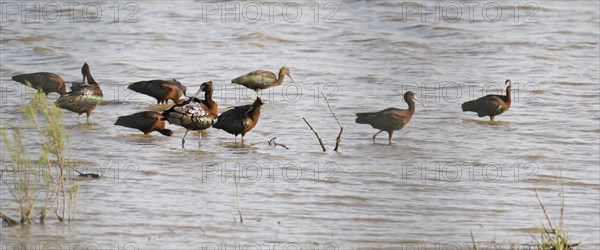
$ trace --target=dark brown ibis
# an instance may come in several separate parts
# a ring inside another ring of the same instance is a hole
[[[255,127],[258,122],[260,115],[260,110],[262,105],[264,104],[258,96],[252,105],[237,106],[219,115],[217,122],[213,126],[214,128],[221,129],[231,134],[235,135],[235,139],[240,133],[242,136],[242,142],[243,142],[245,134]]]
[[[186,128],[186,132],[182,138],[182,148],[184,148],[186,134],[191,130],[199,131],[199,146],[201,146],[201,132],[204,130],[209,128],[216,122],[218,114],[218,107],[217,103],[213,101],[212,97],[213,91],[213,85],[211,81],[207,82],[204,82],[194,96],[187,100],[179,104],[174,105],[170,109],[166,110],[162,113],[164,119],[168,120],[170,124],[175,124]],[[205,92],[205,100],[200,100],[196,98],[201,92]]]
[[[490,116],[490,121],[494,121],[495,116],[499,115],[505,112],[510,108],[511,102],[511,81],[506,79],[505,83],[505,87],[506,95],[487,95],[478,99],[466,102],[462,104],[462,111],[472,111],[477,113],[478,117]]]
[[[231,82],[237,84],[244,86],[255,91],[255,96],[257,96],[260,90],[281,85],[283,82],[286,75],[291,79],[294,84],[298,87],[298,85],[291,75],[290,70],[286,67],[282,67],[279,71],[278,76],[271,72],[270,71],[260,70],[253,71],[246,74],[233,79]]]
[[[38,73],[23,74],[14,76],[11,78],[15,81],[38,90],[39,92],[43,92],[46,96],[50,93],[55,92],[62,96],[66,93],[66,88],[64,80],[59,76],[53,73],[45,72],[36,72]]]
[[[165,128],[167,123],[163,118],[161,113],[153,111],[143,111],[137,113],[125,116],[120,116],[114,124],[117,125],[137,129],[146,134],[156,131],[166,136],[173,136],[173,131]]]
[[[157,80],[141,81],[130,84],[128,87],[130,90],[153,97],[157,100],[157,104],[165,103],[171,100],[176,104],[180,104],[180,97],[185,96],[186,92],[186,86],[182,84],[178,81],[174,79],[169,80]]]
[[[87,118],[86,122],[89,126],[89,118],[91,113],[102,100],[103,98],[103,93],[99,86],[92,76],[88,64],[84,63],[82,70],[83,80],[82,84],[73,84],[70,91],[56,100],[55,104],[61,108],[74,112],[79,114],[78,119],[78,123],[81,114],[86,113]],[[87,78],[87,84],[84,83]]]
[[[423,103],[415,97],[415,94],[411,91],[407,91],[404,95],[404,99],[408,105],[408,109],[389,108],[378,112],[373,112],[357,113],[356,123],[363,124],[370,124],[373,128],[381,130],[372,136],[375,143],[375,139],[378,134],[384,131],[388,132],[388,140],[391,145],[391,139],[394,131],[406,127],[415,111],[415,101],[419,102],[424,108],[427,113],[427,109]]]

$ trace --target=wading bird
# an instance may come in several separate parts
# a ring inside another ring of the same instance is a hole
[[[245,134],[255,127],[258,122],[260,115],[260,110],[263,103],[259,97],[257,97],[253,104],[250,105],[238,106],[223,113],[219,116],[217,122],[213,126],[214,128],[221,129],[231,134],[235,135],[235,139],[240,133],[242,136],[242,143],[243,143]]]
[[[128,87],[130,90],[153,97],[157,100],[157,104],[165,103],[169,100],[173,100],[176,104],[180,104],[180,97],[185,96],[186,92],[186,86],[182,84],[178,81],[174,79],[170,80],[158,80],[140,81],[130,84]]]
[[[257,96],[259,91],[265,89],[272,87],[278,86],[282,84],[286,75],[290,78],[295,85],[299,88],[298,84],[293,78],[290,73],[289,69],[286,67],[282,67],[279,71],[278,76],[271,72],[270,71],[260,70],[253,71],[246,74],[233,79],[231,82],[237,84],[244,86],[255,91],[253,98]]]
[[[43,92],[46,96],[50,93],[55,92],[62,96],[66,93],[66,89],[64,80],[59,76],[53,73],[45,72],[38,72],[36,73],[24,74],[13,76],[12,79],[13,80],[20,83],[38,90],[38,92]]]
[[[509,109],[511,104],[511,81],[506,79],[504,88],[506,92],[506,95],[488,95],[475,100],[469,101],[462,104],[462,111],[471,111],[476,112],[479,117],[489,116],[490,121],[494,121],[495,116],[499,115],[503,113]]]
[[[203,83],[198,91],[188,100],[173,106],[169,109],[164,111],[162,114],[164,118],[169,121],[169,123],[178,125],[187,129],[182,139],[182,148],[184,148],[186,135],[191,130],[198,131],[199,140],[198,141],[199,146],[201,146],[201,131],[207,129],[210,127],[216,122],[217,118],[218,107],[217,103],[213,101],[212,97],[213,91],[213,85],[211,81]],[[203,90],[205,93],[205,100],[199,100],[196,98]]]
[[[391,139],[394,131],[406,127],[415,111],[415,101],[419,102],[424,108],[427,113],[427,109],[423,103],[417,99],[412,91],[407,91],[404,95],[404,99],[408,105],[408,109],[389,108],[378,112],[357,113],[356,123],[365,124],[370,124],[373,128],[381,130],[372,136],[375,143],[375,139],[378,134],[384,131],[388,133],[389,138],[388,139],[389,144],[391,144]]]
[[[103,99],[103,93],[99,86],[92,76],[88,64],[84,63],[82,70],[83,80],[82,84],[73,84],[70,91],[56,100],[55,104],[61,108],[74,112],[79,114],[78,119],[78,123],[81,114],[86,113],[87,117],[86,122],[89,126],[89,118],[91,113],[95,108]],[[88,84],[84,84],[86,79]]]
[[[163,116],[159,112],[151,111],[144,111],[125,116],[120,116],[114,124],[117,125],[137,129],[146,134],[156,131],[166,136],[172,136],[173,132],[170,130],[165,128],[166,126],[166,121],[164,121]]]

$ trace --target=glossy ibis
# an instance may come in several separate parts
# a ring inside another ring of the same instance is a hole
[[[423,103],[417,99],[412,91],[407,91],[404,95],[404,99],[408,105],[408,109],[389,108],[378,112],[357,113],[356,123],[365,124],[370,124],[373,128],[381,130],[372,136],[375,143],[375,139],[378,134],[384,131],[388,132],[388,140],[391,145],[391,139],[394,131],[406,127],[415,111],[415,101],[419,102],[424,108],[427,113],[427,109]]]
[[[462,104],[462,111],[470,111],[477,112],[478,117],[490,116],[490,121],[494,121],[495,116],[499,115],[503,113],[509,109],[511,104],[511,81],[506,79],[504,88],[506,92],[506,95],[487,95],[478,99],[466,102]]]
[[[253,71],[246,74],[233,79],[231,82],[237,84],[244,86],[255,91],[253,98],[258,95],[258,91],[268,88],[278,86],[282,84],[286,75],[291,79],[294,84],[298,87],[298,85],[291,75],[289,69],[286,67],[282,67],[279,71],[278,76],[271,72],[270,71],[260,70]]]
[[[50,93],[55,92],[62,96],[66,93],[66,88],[64,80],[59,76],[53,73],[45,72],[38,72],[36,73],[24,74],[13,76],[12,80],[33,88],[39,91],[39,92],[43,92],[46,96]]]
[[[218,107],[217,103],[213,101],[212,97],[213,91],[213,84],[209,81],[202,84],[199,90],[195,94],[195,95],[188,100],[173,106],[169,109],[164,111],[162,114],[164,118],[169,121],[169,123],[178,125],[187,129],[182,139],[182,148],[184,148],[185,138],[189,130],[199,131],[199,146],[201,146],[201,131],[211,127],[216,122],[217,118]],[[205,93],[205,100],[199,100],[196,98],[203,90]]]
[[[258,122],[260,115],[260,110],[263,103],[261,99],[258,96],[252,105],[237,106],[219,115],[217,122],[213,126],[214,128],[221,129],[231,134],[235,135],[235,139],[240,133],[242,136],[242,143],[244,138],[245,134],[255,127]]]
[[[141,81],[130,84],[127,88],[139,93],[140,93],[156,98],[157,104],[166,103],[169,99],[174,101],[176,105],[180,103],[180,97],[185,96],[186,92],[186,86],[182,84],[178,81],[174,79],[170,80],[159,80]]]
[[[85,112],[87,116],[86,123],[89,124],[89,117],[91,113],[95,108],[103,99],[103,93],[99,86],[92,76],[88,64],[84,63],[82,70],[83,80],[82,84],[73,84],[71,91],[57,99],[55,103],[61,108],[74,112],[79,114],[78,119],[78,123],[81,114]],[[85,84],[86,77],[88,84]]]
[[[137,129],[146,134],[156,131],[166,136],[172,136],[173,132],[169,129],[165,129],[166,124],[161,113],[153,111],[145,111],[125,116],[120,116],[114,124],[117,125]]]

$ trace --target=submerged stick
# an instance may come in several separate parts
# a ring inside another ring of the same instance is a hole
[[[326,152],[326,149],[322,141],[322,140],[319,135],[313,128],[305,118],[304,117],[302,118],[309,127],[313,132],[317,138],[319,143],[322,148],[323,152]]]
[[[243,221],[242,213],[241,211],[239,195],[238,186],[237,177],[234,175],[235,188],[237,201],[238,212],[240,217],[240,223],[244,222]]]
[[[334,150],[336,153],[338,150],[339,146],[341,142],[341,138],[344,128],[341,124],[335,113],[333,112],[328,100],[324,94],[322,93],[321,93],[324,99],[325,100],[329,110],[335,119],[337,123],[340,128],[340,131],[336,139],[336,144]]]
[[[289,149],[286,145],[282,144],[276,142],[275,139],[278,137],[274,137],[268,141],[268,145],[271,146],[280,146],[284,148],[289,150]]]

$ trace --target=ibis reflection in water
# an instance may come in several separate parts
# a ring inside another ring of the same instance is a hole
[[[255,91],[253,98],[255,98],[260,90],[266,89],[271,87],[278,86],[282,84],[286,75],[290,78],[297,88],[299,88],[297,83],[290,74],[290,70],[286,67],[282,67],[279,71],[278,76],[271,72],[270,71],[260,70],[253,71],[246,74],[233,79],[231,82],[237,84],[244,86]]]
[[[213,126],[214,128],[221,129],[231,134],[235,135],[235,139],[240,133],[242,136],[242,143],[243,143],[245,134],[255,127],[259,120],[261,107],[263,104],[262,100],[258,96],[252,105],[237,106],[221,114],[218,118],[217,122]]]
[[[164,118],[169,121],[169,123],[178,125],[187,129],[182,139],[182,148],[185,148],[185,137],[190,130],[199,131],[198,136],[199,136],[198,143],[201,147],[201,132],[206,129],[210,128],[217,120],[218,104],[212,100],[213,90],[213,85],[210,81],[202,84],[199,90],[188,100],[173,106],[169,109],[164,111],[162,114]],[[196,98],[201,92],[205,92],[205,100],[200,100]]]
[[[78,123],[81,114],[85,112],[87,117],[86,122],[89,126],[89,118],[91,113],[103,98],[103,93],[99,86],[92,76],[88,64],[84,63],[82,70],[83,80],[81,84],[73,84],[71,91],[63,95],[55,101],[56,105],[63,109],[65,109],[79,114],[78,119]],[[84,83],[87,78],[87,84]]]
[[[495,116],[499,115],[505,112],[510,108],[511,102],[511,81],[506,79],[505,83],[505,87],[506,95],[488,95],[475,100],[469,101],[462,104],[462,111],[471,111],[476,112],[479,117],[489,116],[490,121],[494,121]]]
[[[153,111],[143,111],[125,116],[120,116],[114,124],[117,125],[137,129],[146,134],[156,131],[166,136],[172,136],[174,132],[166,128],[166,122],[161,114],[161,113]]]
[[[165,103],[169,100],[172,100],[176,104],[180,104],[180,97],[185,96],[186,92],[186,86],[182,84],[178,81],[174,79],[169,80],[158,80],[140,81],[130,84],[128,87],[130,90],[153,97],[157,100],[157,104]]]
[[[391,145],[391,139],[394,131],[406,127],[415,111],[415,101],[419,102],[425,109],[427,113],[428,111],[424,104],[416,98],[414,93],[411,91],[407,91],[404,95],[404,99],[408,105],[408,109],[390,108],[376,112],[357,113],[356,123],[363,124],[370,124],[373,128],[381,130],[373,135],[373,140],[375,143],[375,139],[378,134],[384,131],[388,132],[388,141]]]

